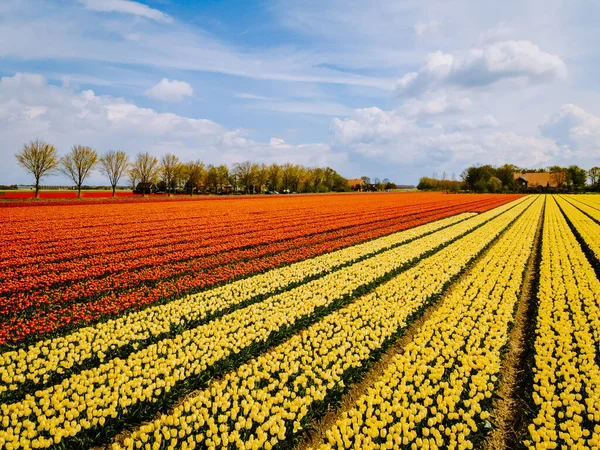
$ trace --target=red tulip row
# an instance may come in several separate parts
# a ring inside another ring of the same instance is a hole
[[[262,208],[236,205],[235,211],[223,210],[223,204],[213,202],[214,209],[207,209],[205,204],[191,206],[186,202],[176,203],[177,209],[169,205],[160,214],[144,205],[143,214],[131,208],[119,208],[121,214],[107,213],[107,217],[87,216],[96,211],[92,208],[80,208],[79,217],[67,209],[56,214],[56,219],[35,217],[40,211],[33,211],[27,222],[20,221],[15,217],[5,223],[0,219],[5,233],[0,236],[0,267],[27,266],[36,263],[71,259],[99,252],[118,252],[142,246],[155,246],[157,238],[163,240],[170,236],[177,236],[181,239],[200,239],[210,235],[233,235],[246,232],[254,233],[258,230],[278,228],[322,220],[336,221],[342,218],[355,217],[359,214],[374,217],[401,209],[438,205],[449,200],[445,197],[436,196],[424,203],[418,194],[400,202],[383,202],[378,198],[359,209],[350,205],[325,205],[321,209],[308,208],[300,204],[293,208],[288,205],[282,209]],[[451,202],[469,204],[482,200],[467,195]],[[29,231],[19,238],[24,229]],[[34,208],[44,211],[48,208]],[[39,224],[32,230],[32,224]]]
[[[189,255],[195,257],[225,251],[235,248],[259,245],[265,243],[335,230],[361,223],[380,221],[405,217],[409,215],[440,208],[439,202],[428,208],[408,207],[401,210],[394,208],[381,211],[375,219],[372,215],[360,214],[350,214],[343,217],[328,216],[314,220],[305,220],[296,216],[274,224],[269,221],[265,223],[253,223],[250,230],[247,223],[225,226],[203,232],[177,229],[164,230],[161,234],[132,242],[123,238],[107,239],[97,244],[93,250],[87,245],[78,250],[62,250],[60,256],[50,251],[44,252],[38,248],[37,262],[29,261],[25,264],[5,268],[0,276],[0,280],[9,279],[14,283],[18,282],[19,290],[27,290],[33,287],[48,286],[53,284],[51,277],[47,279],[47,273],[54,277],[60,272],[61,282],[94,276],[112,272],[112,266],[121,266],[116,270],[124,270],[144,265],[144,258],[171,253],[179,253],[180,257],[174,259],[186,259],[188,252],[201,251],[200,255]],[[9,291],[4,286],[0,286],[0,293]],[[48,260],[42,261],[45,256]]]
[[[5,269],[0,279],[6,281],[0,285],[0,296],[4,294],[27,293],[59,284],[103,276],[140,268],[186,261],[195,258],[205,257],[241,249],[332,232],[349,232],[357,224],[383,225],[387,222],[400,221],[441,209],[439,203],[427,208],[409,208],[382,212],[376,219],[360,214],[332,222],[331,217],[317,222],[301,223],[298,218],[292,223],[280,228],[266,226],[259,232],[253,230],[248,233],[246,225],[243,230],[220,231],[216,233],[206,233],[196,238],[192,236],[181,242],[180,232],[174,235],[154,238],[147,244],[136,246],[132,249],[117,251],[111,246],[100,248],[92,255],[87,255],[77,258],[10,268]]]

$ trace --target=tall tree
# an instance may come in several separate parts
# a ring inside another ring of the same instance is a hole
[[[217,170],[217,176],[218,182],[220,189],[221,194],[224,190],[224,186],[227,182],[228,184],[229,174],[229,170],[227,166],[225,165],[221,165],[216,168]]]
[[[132,190],[135,190],[139,181],[139,174],[137,168],[133,166],[130,166],[127,172],[128,177],[130,186]]]
[[[487,188],[489,192],[493,193],[497,193],[501,191],[503,186],[503,185],[502,181],[498,178],[494,176],[489,179],[488,182]]]
[[[185,163],[185,172],[187,180],[186,182],[186,186],[190,196],[193,196],[194,191],[196,191],[204,184],[205,180],[206,173],[204,163],[198,160]]]
[[[253,165],[250,161],[247,161],[239,163],[235,163],[233,167],[233,174],[237,176],[237,180],[240,185],[244,187],[246,194],[250,193],[250,190],[254,183],[254,177],[255,173]]]
[[[157,181],[160,168],[158,159],[147,152],[137,153],[135,161],[133,163],[132,170],[136,172],[139,180],[139,183],[142,187],[142,196],[145,196],[146,192],[150,186]]]
[[[35,198],[39,198],[39,187],[40,181],[43,177],[54,173],[59,164],[59,162],[55,147],[49,143],[36,139],[36,140],[24,145],[21,151],[17,152],[15,156],[19,165],[23,167],[31,173],[35,179]]]
[[[267,184],[269,173],[269,168],[266,164],[262,163],[256,165],[255,170],[255,183],[259,193],[262,193],[263,187]]]
[[[589,168],[588,174],[587,174],[590,181],[590,184],[593,188],[597,188],[600,183],[600,167],[594,167],[590,169]]]
[[[558,188],[562,186],[566,183],[567,179],[567,173],[566,169],[560,166],[551,166],[547,169],[550,172],[552,181],[556,184]]]
[[[99,161],[100,163],[99,168],[100,172],[108,178],[112,189],[112,197],[115,197],[116,187],[129,166],[129,159],[126,153],[122,151],[116,151],[110,150],[103,154]]]
[[[274,163],[269,166],[268,171],[268,178],[267,183],[270,190],[275,191],[279,191],[279,187],[281,178],[281,174],[282,172],[281,168],[278,164]]]
[[[576,165],[571,165],[566,169],[567,179],[568,184],[570,188],[576,191],[584,188],[586,183],[587,176],[587,172]]]
[[[310,183],[310,188],[312,192],[318,192],[322,185],[325,179],[325,171],[321,168],[315,168],[310,171],[310,177],[309,175]]]
[[[64,174],[72,179],[77,188],[78,198],[81,198],[81,187],[85,178],[87,178],[90,172],[98,164],[98,155],[96,151],[90,147],[79,145],[74,145],[69,153],[60,158],[60,163],[59,170]]]
[[[218,171],[216,167],[211,164],[211,165],[208,166],[206,176],[206,182],[207,186],[212,188],[215,194],[219,193],[218,192],[218,186],[219,182],[218,175]]]
[[[503,187],[510,190],[515,190],[516,184],[514,177],[515,173],[519,172],[519,168],[517,166],[510,164],[504,164],[496,169],[496,176],[502,183]]]
[[[165,182],[167,192],[169,197],[171,196],[175,186],[175,181],[178,168],[179,170],[180,161],[177,156],[170,153],[167,153],[162,157],[161,162],[160,172],[162,180]]]
[[[282,166],[282,185],[284,191],[288,191],[297,190],[299,179],[299,170],[298,166],[288,163],[287,163]]]

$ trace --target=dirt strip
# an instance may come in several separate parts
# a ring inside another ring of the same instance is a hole
[[[533,349],[533,339],[535,328],[535,298],[537,290],[537,281],[539,264],[541,256],[541,238],[545,209],[543,210],[534,239],[534,246],[526,267],[519,300],[512,329],[509,335],[509,341],[502,363],[502,367],[499,377],[500,381],[496,393],[497,397],[490,412],[493,429],[483,445],[483,450],[491,450],[511,448],[518,448],[519,444],[522,439],[524,424],[529,423],[526,419],[530,408],[526,393],[528,381],[526,374],[530,372],[526,366]]]

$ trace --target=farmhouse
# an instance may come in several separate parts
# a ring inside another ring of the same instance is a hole
[[[545,187],[557,187],[561,178],[562,174],[561,173],[535,172],[528,172],[526,173],[514,173],[514,178],[522,187],[529,188],[536,188],[540,186]]]

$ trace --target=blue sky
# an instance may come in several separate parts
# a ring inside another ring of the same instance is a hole
[[[600,26],[600,3],[592,0],[555,1],[385,1],[366,2],[346,0],[265,1],[85,0],[1,0],[0,5],[0,146],[3,162],[0,166],[0,183],[24,183],[30,178],[16,165],[13,154],[28,140],[39,138],[53,143],[62,155],[74,144],[90,145],[98,150],[121,149],[132,155],[145,150],[158,156],[171,151],[185,160],[200,159],[208,163],[231,163],[248,160],[333,167],[347,177],[386,177],[400,183],[416,183],[420,176],[436,173],[458,174],[465,166],[477,163],[513,163],[531,168],[575,163],[587,168],[600,164]],[[44,181],[49,184],[68,183],[57,175]],[[89,182],[103,182],[95,172]]]

